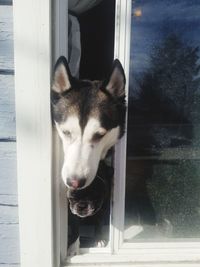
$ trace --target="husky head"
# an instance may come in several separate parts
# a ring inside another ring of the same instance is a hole
[[[64,155],[64,160],[62,170],[62,178],[67,187],[74,189],[80,189],[88,186],[93,180],[96,174],[100,160],[106,156],[107,152],[117,141],[123,134],[124,130],[126,106],[125,105],[125,77],[123,69],[119,61],[115,59],[111,74],[105,82],[100,81],[78,80],[71,76],[66,59],[60,56],[55,66],[53,77],[51,98],[52,106],[52,117],[63,145]]]

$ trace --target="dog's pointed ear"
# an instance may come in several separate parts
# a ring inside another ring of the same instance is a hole
[[[70,79],[71,81],[71,75],[66,58],[64,56],[60,56],[55,65],[53,76],[52,89],[54,92],[58,93],[62,93],[70,89],[71,88],[71,84]]]
[[[106,84],[106,89],[112,96],[117,97],[123,97],[125,94],[125,85],[126,81],[124,71],[122,66],[119,60],[117,59],[115,59],[113,64],[113,68],[109,79],[108,80]]]

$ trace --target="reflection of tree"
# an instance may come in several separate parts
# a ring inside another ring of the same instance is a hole
[[[163,44],[156,48],[154,50],[151,56],[151,71],[154,78],[157,82],[157,86],[156,90],[159,90],[159,94],[162,100],[164,98],[169,98],[171,102],[175,103],[176,106],[183,116],[189,118],[192,110],[192,106],[194,102],[194,95],[200,84],[200,79],[196,78],[199,73],[200,67],[198,63],[199,56],[198,55],[199,47],[194,47],[188,46],[181,41],[176,35],[172,34],[165,40]]]
[[[158,46],[154,48],[151,54],[150,69],[145,73],[140,81],[140,90],[138,99],[130,98],[129,103],[129,118],[130,132],[133,125],[144,124],[146,129],[145,133],[146,137],[138,133],[139,140],[136,144],[140,143],[140,151],[152,147],[169,147],[189,145],[193,137],[193,123],[200,120],[197,110],[199,105],[197,99],[199,99],[200,78],[198,77],[200,69],[198,52],[200,48],[188,46],[178,36],[171,34]],[[136,151],[133,140],[128,139],[131,143],[128,150]],[[133,136],[137,135],[137,129],[133,129]],[[149,144],[145,141],[152,139]]]
[[[199,58],[198,54],[199,48],[189,46],[183,43],[179,37],[173,34],[168,36],[160,46],[155,47],[151,55],[151,67],[149,72],[144,75],[144,78],[141,84],[141,97],[150,104],[163,104],[164,110],[168,105],[168,110],[169,112],[171,107],[175,113],[183,118],[190,120],[194,99],[195,93],[199,87],[200,83],[200,79],[197,77],[200,70],[200,66],[198,63]]]
[[[173,227],[173,236],[180,237],[194,237],[199,232],[200,204],[199,191],[200,187],[199,172],[199,160],[194,159],[193,154],[194,145],[200,147],[199,134],[199,129],[195,123],[200,123],[200,82],[199,48],[190,46],[184,43],[178,36],[171,34],[158,46],[154,48],[151,54],[151,62],[149,70],[145,73],[140,81],[140,86],[139,94],[134,97],[129,97],[128,134],[128,139],[127,152],[130,163],[128,164],[133,164],[132,156],[139,156],[141,159],[146,156],[158,156],[156,160],[149,160],[143,161],[141,165],[137,166],[137,174],[134,174],[132,179],[140,181],[140,186],[143,181],[147,200],[149,195],[156,212],[156,219],[164,218],[170,221]],[[158,155],[165,155],[165,160],[160,160]],[[138,190],[137,194],[141,195],[141,190]],[[148,167],[147,173],[142,172]],[[184,150],[186,154],[181,154]],[[193,144],[193,148],[189,147]],[[197,137],[195,141],[195,134]]]

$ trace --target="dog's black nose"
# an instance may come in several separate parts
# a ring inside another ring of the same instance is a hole
[[[79,209],[82,210],[86,209],[87,207],[87,202],[79,202],[78,205]]]
[[[79,178],[73,177],[75,178],[68,178],[67,177],[66,182],[68,186],[74,188],[72,189],[77,189],[81,188],[85,185],[86,181],[86,179],[84,178]]]

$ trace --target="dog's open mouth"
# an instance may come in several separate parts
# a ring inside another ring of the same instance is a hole
[[[95,209],[85,208],[84,210],[79,208],[78,208],[71,210],[73,214],[77,215],[77,216],[82,218],[92,216],[96,213]]]
[[[89,205],[88,203],[83,206],[82,202],[81,204],[80,202],[80,206],[79,203],[77,203],[73,205],[70,205],[70,209],[73,214],[78,216],[79,217],[83,217],[81,218],[92,216],[96,214],[98,212],[101,207],[102,206],[98,207],[94,207],[93,205]]]

